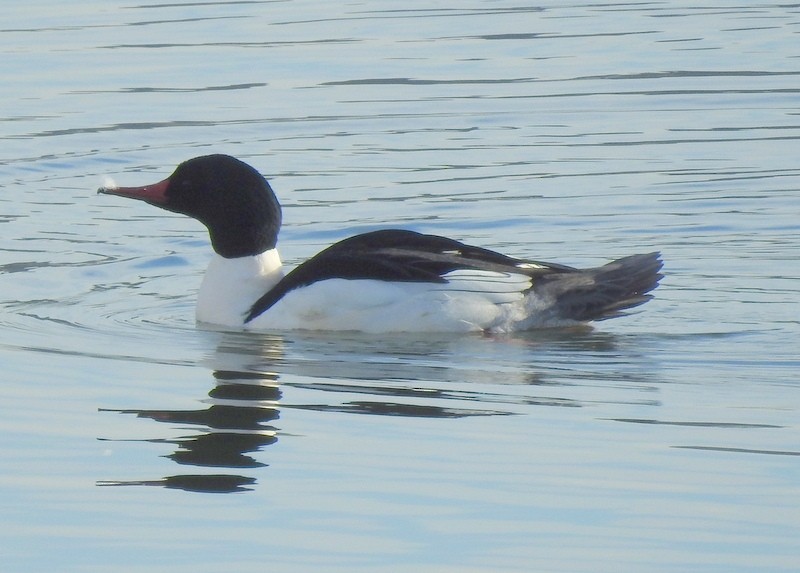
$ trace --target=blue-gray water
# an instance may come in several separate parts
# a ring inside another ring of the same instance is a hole
[[[49,2],[6,5],[0,29],[0,230],[0,353],[4,370],[0,423],[0,561],[8,572],[406,572],[715,572],[796,571],[800,560],[800,296],[800,9],[796,4],[755,2],[520,3],[509,0],[460,2]],[[292,265],[339,238],[388,225],[452,236],[521,257],[588,266],[634,252],[663,251],[666,277],[643,312],[584,331],[548,332],[497,338],[466,336],[253,335],[199,330],[193,323],[194,296],[210,251],[204,230],[196,222],[138,203],[94,194],[106,174],[129,186],[160,180],[184,159],[209,152],[229,152],[267,174],[284,205],[283,258]]]

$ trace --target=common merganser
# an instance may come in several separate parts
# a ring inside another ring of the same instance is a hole
[[[558,264],[519,259],[443,237],[393,229],[365,233],[337,242],[285,274],[276,247],[281,221],[281,206],[266,179],[253,167],[231,156],[215,154],[184,161],[166,180],[142,187],[102,186],[97,192],[137,199],[196,219],[207,227],[215,254],[203,279],[198,296],[196,314],[197,322],[242,329],[278,331],[294,329],[381,332],[446,331],[503,332],[577,324],[620,316],[626,310],[647,302],[662,277],[659,252],[628,256],[599,267],[582,270]]]

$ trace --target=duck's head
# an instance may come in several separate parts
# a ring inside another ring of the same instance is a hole
[[[255,255],[275,247],[281,223],[281,210],[279,202],[265,178],[253,167],[231,156],[216,154],[193,158],[180,164],[169,177],[160,182],[139,187],[119,187],[111,185],[102,186],[97,192],[138,199],[170,211],[185,214],[203,223],[208,229],[214,250],[223,257],[230,258]]]

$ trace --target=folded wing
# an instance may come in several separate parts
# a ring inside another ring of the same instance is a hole
[[[481,293],[493,298],[498,304],[519,299],[525,291],[531,288],[533,278],[554,273],[575,273],[576,269],[562,265],[520,260],[490,250],[464,244],[456,240],[404,230],[383,230],[355,236],[332,245],[290,272],[274,287],[255,302],[244,322],[249,322],[270,308],[285,295],[294,289],[330,279],[369,280],[393,282],[430,283],[442,285],[444,290]]]

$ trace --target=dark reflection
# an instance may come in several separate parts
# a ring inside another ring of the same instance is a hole
[[[204,493],[229,493],[253,490],[245,486],[255,484],[255,478],[229,475],[210,475],[179,475],[171,476],[158,480],[134,481],[107,481],[97,482],[98,486],[129,486],[133,485],[148,486],[157,486],[174,489]]]
[[[304,333],[285,337],[250,333],[205,333],[215,341],[216,349],[206,361],[214,382],[201,408],[175,410],[163,409],[105,409],[101,410],[165,423],[185,434],[178,437],[137,440],[141,442],[173,445],[175,450],[164,457],[182,466],[215,469],[209,473],[181,474],[152,480],[104,481],[97,485],[148,485],[202,492],[241,492],[256,484],[256,478],[240,474],[269,465],[263,459],[265,447],[277,443],[281,429],[276,425],[282,409],[417,418],[453,419],[480,416],[503,416],[528,413],[531,406],[582,407],[585,402],[558,394],[573,392],[571,386],[589,385],[634,390],[637,396],[622,401],[618,393],[608,402],[658,405],[657,401],[641,396],[654,390],[643,378],[640,365],[632,372],[625,372],[631,361],[631,352],[620,352],[618,338],[585,328],[499,337],[475,335],[393,335],[381,337],[351,333]],[[235,471],[219,474],[220,467]]]
[[[316,405],[294,406],[309,410],[380,415],[431,418],[459,418],[480,415],[510,415],[511,412],[492,410],[461,409],[436,406],[383,402],[359,401],[352,401],[339,405]]]
[[[679,445],[671,447],[678,449],[688,449],[706,451],[732,453],[741,453],[767,455],[792,456],[800,456],[800,451],[790,450],[772,450],[756,449],[729,447],[709,446],[698,446],[686,445],[682,446]]]
[[[260,429],[275,430],[271,426],[263,426],[263,422],[273,420],[278,417],[277,409],[254,406],[222,405],[213,405],[208,408],[199,410],[187,411],[149,410],[103,410],[136,415],[142,418],[148,418],[158,421],[185,424],[204,425],[214,430],[230,429],[235,430],[253,430]]]
[[[141,442],[171,444],[177,449],[165,457],[181,465],[207,468],[250,469],[267,466],[252,455],[277,442],[278,428],[271,424],[279,419],[278,403],[281,397],[277,373],[255,370],[248,354],[243,354],[236,367],[212,370],[215,386],[208,392],[207,407],[192,410],[136,409],[101,409],[101,411],[130,414],[179,427],[189,426],[197,433],[170,439],[145,439]],[[251,490],[248,486],[256,483],[256,478],[235,474],[200,474],[171,475],[157,480],[109,481],[98,482],[99,486],[146,485],[209,493],[231,493]],[[224,344],[220,344],[214,362],[230,365],[231,360]],[[276,347],[271,344],[281,340],[271,340],[270,345],[263,347],[260,355],[265,358],[275,355]]]
[[[182,464],[216,467],[251,468],[266,465],[245,454],[258,451],[265,446],[273,444],[278,440],[275,436],[265,436],[254,434],[217,433],[201,435],[190,440],[173,442],[182,449],[166,457]]]
[[[655,425],[677,426],[692,427],[725,428],[732,429],[772,429],[783,428],[786,426],[769,424],[738,423],[724,422],[700,421],[668,421],[653,419],[614,418],[609,418],[609,420],[628,423]]]
[[[364,386],[345,383],[312,382],[310,383],[293,383],[292,387],[309,389],[323,392],[364,394],[402,398],[420,398],[428,400],[454,400],[487,403],[580,407],[579,403],[569,399],[550,397],[517,396],[505,394],[459,390],[447,390],[424,388],[408,388],[390,385],[374,386]],[[448,418],[481,415],[505,415],[513,413],[509,411],[470,408],[438,407],[416,405],[413,409],[408,409],[409,405],[390,402],[351,401],[338,405],[294,405],[285,407],[372,414],[380,413],[394,415],[415,415],[419,417],[437,417]]]

